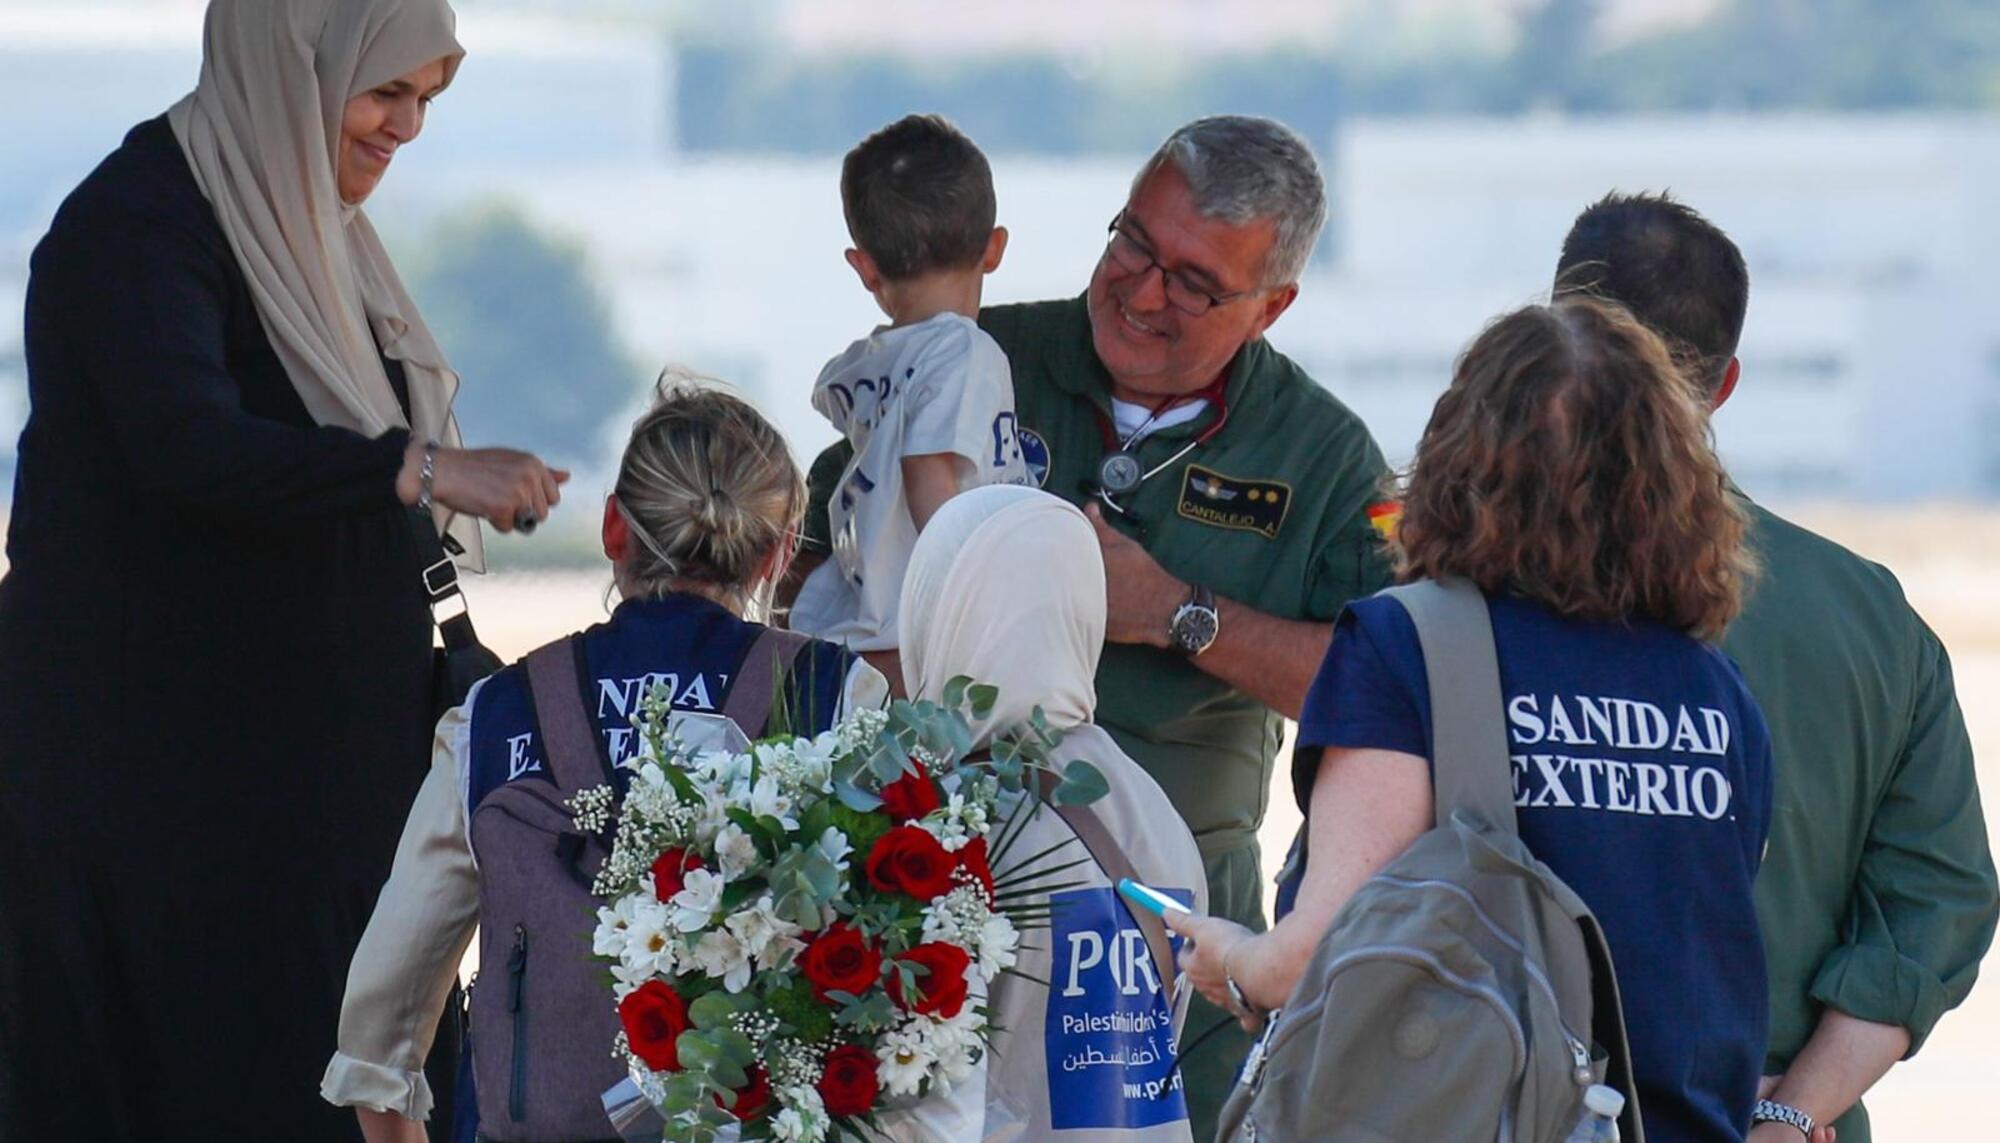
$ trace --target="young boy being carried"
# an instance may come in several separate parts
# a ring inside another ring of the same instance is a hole
[[[1017,439],[1010,369],[1003,350],[976,325],[984,277],[1001,262],[1008,233],[995,225],[995,198],[988,162],[971,140],[941,117],[911,115],[874,133],[845,156],[841,181],[844,212],[854,245],[844,256],[890,320],[825,365],[815,385],[813,404],[849,440],[854,452],[829,505],[833,556],[808,577],[791,609],[791,627],[863,653],[903,693],[898,659],[897,602],[915,538],[939,506],[961,491],[986,484],[1029,480]]]

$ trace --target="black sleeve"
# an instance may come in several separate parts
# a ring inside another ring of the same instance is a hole
[[[395,505],[395,482],[408,440],[407,430],[392,430],[372,439],[343,427],[299,427],[245,412],[240,386],[227,370],[228,269],[198,236],[172,223],[139,220],[103,234],[72,280],[82,285],[68,319],[70,348],[110,428],[109,448],[141,496],[162,506],[230,517],[293,518],[364,511]]]
[[[844,437],[821,452],[810,468],[807,480],[808,490],[808,503],[802,527],[801,551],[825,556],[831,553],[831,527],[828,509],[842,475],[854,456],[852,446]]]

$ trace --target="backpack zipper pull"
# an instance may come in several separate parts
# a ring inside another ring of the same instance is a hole
[[[1571,1052],[1574,1064],[1574,1077],[1576,1084],[1588,1086],[1596,1081],[1592,1072],[1590,1055],[1586,1046],[1574,1036],[1565,1032],[1565,1037]]]
[[[510,976],[510,992],[508,1006],[510,1012],[520,1011],[522,1001],[527,953],[527,941],[524,925],[516,924],[514,931],[514,942],[508,960],[508,969]]]

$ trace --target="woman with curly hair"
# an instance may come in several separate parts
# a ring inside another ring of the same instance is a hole
[[[1616,962],[1649,1140],[1741,1140],[1749,1124],[1764,1048],[1767,1014],[1763,960],[1751,893],[1769,821],[1772,782],[1766,725],[1732,663],[1712,645],[1737,612],[1754,563],[1742,545],[1745,527],[1711,447],[1702,401],[1660,340],[1622,309],[1594,299],[1567,298],[1500,317],[1472,344],[1435,409],[1408,477],[1397,545],[1399,580],[1462,578],[1486,595],[1497,648],[1520,837],[1598,916]],[[1425,665],[1412,620],[1395,601],[1379,596],[1349,605],[1303,710],[1293,778],[1307,819],[1304,866],[1281,892],[1281,922],[1262,936],[1210,917],[1176,923],[1197,945],[1184,962],[1198,989],[1227,1005],[1232,981],[1250,1007],[1279,1008],[1347,898],[1433,825],[1431,710]]]

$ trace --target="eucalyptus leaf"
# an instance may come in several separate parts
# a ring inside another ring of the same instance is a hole
[[[990,716],[999,699],[999,691],[997,687],[989,684],[977,684],[969,687],[966,692],[971,704],[971,710],[973,717],[982,719]]]
[[[835,782],[835,794],[841,803],[858,812],[873,812],[883,804],[882,797],[863,790],[847,781]]]
[[[694,1070],[710,1068],[721,1060],[721,1054],[712,1039],[713,1032],[691,1029],[680,1034],[676,1042],[678,1058],[683,1068]]]
[[[706,994],[693,1001],[688,1007],[688,1015],[696,1028],[704,1031],[727,1027],[738,1011],[737,1005],[726,992],[719,991]]]
[[[739,1067],[747,1067],[756,1061],[756,1049],[751,1040],[739,1030],[732,1027],[716,1032],[715,1041],[725,1060]]]
[[[746,1086],[750,1080],[745,1068],[732,1060],[719,1058],[708,1067],[709,1074],[723,1087],[732,1091]]]
[[[684,1072],[666,1081],[662,1095],[661,1110],[668,1115],[677,1115],[697,1107],[707,1094],[705,1086],[696,1075]]]
[[[1109,791],[1108,783],[1102,772],[1093,764],[1082,759],[1074,759],[1064,767],[1061,781],[1054,794],[1054,800],[1059,805],[1084,805],[1092,803],[1108,795]]]
[[[973,681],[969,676],[959,675],[948,680],[942,692],[942,705],[951,708],[958,708],[963,704],[968,688],[973,685]]]

